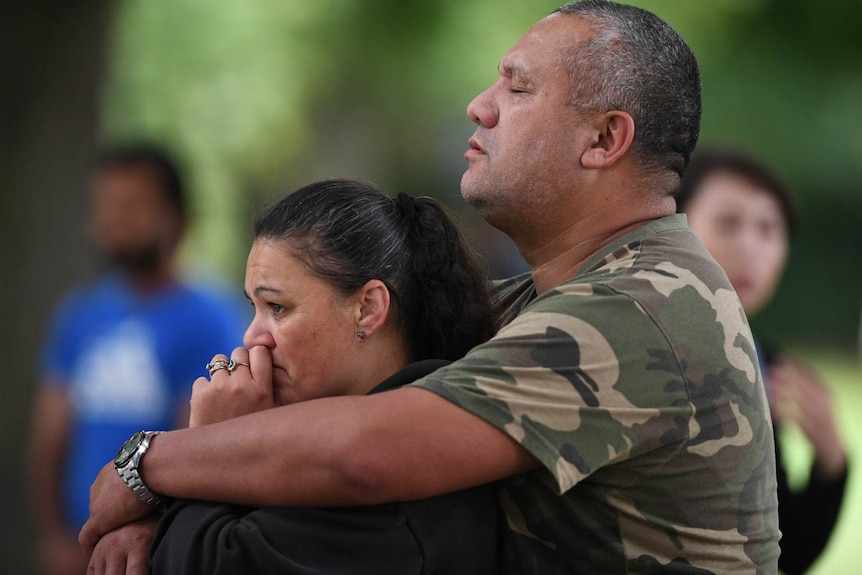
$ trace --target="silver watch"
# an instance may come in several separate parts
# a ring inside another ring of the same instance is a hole
[[[160,504],[160,498],[149,489],[143,482],[138,470],[141,461],[148,449],[152,438],[161,431],[138,431],[125,442],[118,452],[114,460],[115,467],[119,476],[123,479],[136,496],[145,503],[155,505]]]

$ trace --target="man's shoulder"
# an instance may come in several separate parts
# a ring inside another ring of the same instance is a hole
[[[228,307],[233,309],[248,307],[248,301],[240,295],[241,291],[225,281],[216,279],[210,280],[206,277],[198,278],[194,276],[177,278],[170,293],[165,295],[182,302],[182,305],[191,306],[195,309],[199,309],[207,311]]]
[[[87,318],[94,309],[102,309],[120,298],[125,297],[128,292],[120,281],[112,274],[107,274],[76,285],[63,294],[56,306],[54,314],[54,322],[67,320],[80,321],[81,317]]]
[[[733,365],[751,381],[757,379],[752,359],[753,342],[742,306],[726,275],[686,225],[671,225],[681,220],[672,221],[638,230],[608,248],[571,279],[540,295],[525,301],[524,296],[533,285],[510,279],[503,292],[512,306],[508,311],[516,318],[502,334],[533,334],[528,340],[536,345],[561,329],[586,341],[607,340],[616,353],[661,353],[671,365],[705,361],[712,365]]]
[[[700,240],[688,226],[684,217],[678,214],[649,222],[622,236],[596,252],[573,279],[585,281],[599,281],[627,273],[633,273],[645,269],[653,269],[666,262],[673,263],[699,273],[703,271],[713,274],[720,267],[708,253]]]
[[[180,329],[197,333],[196,337],[222,342],[227,341],[232,345],[238,345],[251,318],[251,309],[246,299],[238,296],[239,290],[234,291],[229,284],[213,282],[208,283],[200,279],[183,278],[175,287],[173,294],[164,301],[158,316],[160,324],[168,329]]]
[[[578,314],[579,310],[615,308],[645,314],[657,320],[661,314],[661,309],[669,305],[686,307],[687,313],[698,313],[704,307],[692,304],[698,300],[726,299],[725,303],[738,304],[727,277],[686,224],[684,219],[668,217],[644,225],[596,252],[574,276],[538,296],[529,273],[494,283],[495,304],[502,320],[501,325],[506,325],[522,314],[539,311],[564,314]],[[618,311],[601,322],[610,324],[623,322]],[[673,296],[680,291],[697,296],[692,300]],[[621,309],[620,304],[633,302],[635,307],[624,305]]]
[[[686,224],[684,219],[668,217],[650,223],[621,238],[591,260],[580,273],[559,288],[563,291],[577,285],[590,285],[594,293],[603,293],[603,289],[612,293],[624,295],[636,301],[646,313],[658,319],[667,308],[684,309],[686,313],[708,312],[714,305],[705,308],[699,304],[704,301],[713,304],[720,299],[723,306],[730,305],[737,312],[740,306],[734,291],[725,273],[706,250],[698,238]]]

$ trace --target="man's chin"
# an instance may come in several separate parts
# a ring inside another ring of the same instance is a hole
[[[467,203],[479,214],[487,220],[490,215],[501,206],[499,200],[495,201],[494,194],[485,189],[473,187],[462,188],[462,196]]]
[[[133,275],[150,273],[158,269],[162,262],[162,255],[157,249],[146,249],[137,251],[116,252],[107,256],[111,265],[121,269],[128,273]]]
[[[478,177],[473,173],[471,169],[468,169],[461,178],[461,194],[465,201],[477,210],[481,207],[489,203],[489,195],[481,181],[478,181]]]

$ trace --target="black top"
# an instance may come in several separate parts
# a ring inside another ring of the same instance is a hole
[[[779,512],[779,527],[781,531],[779,567],[786,575],[800,575],[806,572],[825,548],[837,522],[844,496],[847,477],[847,468],[839,477],[832,479],[824,479],[818,472],[816,466],[812,465],[808,484],[799,491],[791,491],[781,457],[779,443],[776,439],[776,448]]]
[[[495,575],[499,574],[498,551],[498,508],[493,485],[474,488],[418,501],[346,508],[249,508],[225,504],[183,500],[171,501],[157,527],[150,553],[151,570],[154,575],[169,574],[266,574],[311,575],[337,574],[366,575]],[[376,387],[371,394],[403,386],[449,362],[428,360],[409,365]]]
[[[807,485],[796,492],[790,489],[777,436],[779,424],[775,424],[775,446],[779,512],[779,527],[782,534],[780,545],[779,569],[787,575],[803,575],[824,550],[836,525],[844,496],[848,471],[846,467],[842,475],[832,479],[823,478],[818,472],[816,465],[812,464]],[[758,340],[758,349],[764,374],[770,365],[779,360],[780,354],[772,342]]]

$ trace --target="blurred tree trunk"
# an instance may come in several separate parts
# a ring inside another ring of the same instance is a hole
[[[84,232],[86,178],[96,142],[99,86],[104,66],[112,0],[79,0],[72,2],[41,0],[0,0],[0,202],[0,348],[3,354],[0,405],[0,488],[2,500],[0,535],[0,573],[34,573],[33,534],[24,495],[22,464],[39,348],[49,316],[60,295],[76,281],[94,271]]]

